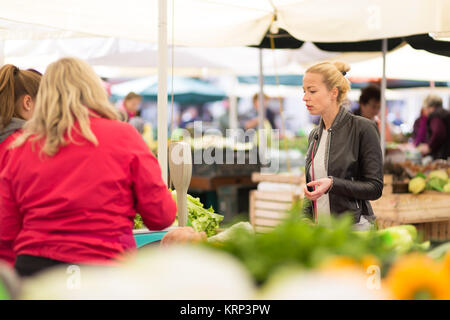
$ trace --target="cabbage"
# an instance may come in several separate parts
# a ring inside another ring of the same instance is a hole
[[[446,180],[449,178],[447,172],[444,170],[433,170],[435,171],[431,171],[428,176],[428,179],[437,178],[447,181]]]
[[[443,192],[450,193],[450,182],[448,182],[443,188]]]
[[[414,177],[416,178],[411,179],[408,186],[408,190],[413,193],[416,194],[417,194],[425,190],[426,184],[426,180],[421,177]]]
[[[221,232],[216,235],[209,238],[208,239],[209,242],[223,242],[228,241],[234,239],[236,234],[240,232],[247,232],[250,234],[254,234],[254,230],[250,223],[248,222],[240,222],[233,225],[222,232]]]
[[[437,177],[432,177],[434,178],[429,179],[427,183],[427,188],[430,190],[435,190],[440,192],[444,192],[444,191],[443,187],[446,185],[447,181]]]
[[[383,237],[386,247],[390,248],[399,254],[403,254],[408,252],[412,250],[424,251],[428,250],[430,246],[430,242],[428,241],[421,243],[417,243],[418,238],[417,235],[418,235],[416,227],[412,225],[400,225],[383,229],[376,231],[377,234]]]

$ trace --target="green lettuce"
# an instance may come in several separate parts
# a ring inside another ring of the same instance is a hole
[[[215,213],[212,207],[208,208],[209,209],[204,208],[199,198],[195,198],[188,194],[187,197],[188,221],[188,225],[192,226],[196,232],[205,232],[208,237],[212,236],[216,234],[216,229],[219,227],[219,223],[223,220],[223,216]],[[175,189],[172,193],[173,198],[176,202],[177,196]]]

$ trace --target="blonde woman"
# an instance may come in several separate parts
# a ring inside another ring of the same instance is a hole
[[[163,181],[158,163],[137,131],[129,124],[118,121],[118,113],[109,102],[99,79],[88,64],[76,58],[63,58],[50,65],[43,77],[37,97],[35,114],[24,128],[24,133],[17,138],[7,152],[8,162],[0,172],[0,236],[3,243],[9,243],[17,256],[15,267],[20,275],[29,276],[48,267],[61,263],[82,264],[105,264],[119,258],[123,253],[137,248],[132,233],[133,222],[136,212],[140,213],[146,226],[153,230],[160,230],[172,225],[176,214],[176,206],[167,187]]]
[[[304,101],[309,112],[313,115],[321,115],[321,120],[319,126],[313,129],[309,137],[309,145],[305,168],[307,184],[304,191],[306,198],[310,200],[309,204],[306,208],[306,212],[314,217],[315,221],[325,220],[329,215],[338,215],[345,212],[353,212],[356,229],[367,229],[375,218],[369,200],[375,200],[381,196],[383,187],[382,155],[379,136],[375,123],[362,117],[351,114],[342,105],[351,86],[345,76],[350,69],[347,64],[340,62],[325,62],[314,65],[307,70],[303,79]]]
[[[17,67],[11,64],[7,64],[0,68],[0,159],[18,131],[22,128],[26,120],[30,119],[34,111],[35,100],[38,91],[41,78],[41,74],[34,70],[21,70]],[[0,239],[0,261],[5,261],[10,265],[14,265],[15,259],[15,255],[9,246],[3,244]],[[4,167],[0,160],[0,168]]]

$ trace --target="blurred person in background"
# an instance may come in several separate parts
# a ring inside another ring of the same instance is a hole
[[[4,167],[6,161],[3,156],[10,143],[14,138],[17,132],[21,129],[25,122],[30,119],[34,111],[35,102],[41,78],[41,74],[34,70],[21,70],[12,64],[8,64],[0,68],[0,168]],[[15,257],[14,253],[10,247],[2,242],[0,237],[0,259],[13,266],[15,261]],[[2,209],[0,206],[0,213]]]
[[[140,115],[139,107],[142,101],[142,97],[140,95],[130,91],[124,99],[119,109],[119,113],[122,120],[127,122],[137,129],[138,132],[142,135],[144,132],[145,121]]]
[[[443,108],[442,98],[438,96],[430,94],[425,99],[423,103],[424,112],[427,117],[427,143],[422,143],[417,147],[423,156],[429,155],[434,159],[442,159],[447,160],[450,156],[450,112]]]
[[[142,101],[142,97],[140,95],[133,92],[129,92],[125,97],[120,107],[119,108],[120,114],[122,118],[124,121],[128,121],[137,115],[139,108],[140,105]]]
[[[201,121],[201,119],[199,115],[199,111],[197,107],[195,106],[190,106],[182,112],[181,117],[181,121],[179,127],[184,129],[188,127],[188,125],[197,121]]]
[[[259,109],[259,93],[255,93],[252,98],[253,110],[252,118],[244,122],[244,128],[245,130],[252,129],[258,129],[259,121],[258,111]],[[275,120],[275,115],[273,111],[269,108],[267,107],[269,99],[269,97],[268,96],[264,94],[264,98],[265,119],[267,120],[271,127],[271,129],[276,129]]]
[[[146,226],[152,230],[160,230],[168,227],[175,221],[176,205],[162,177],[159,165],[142,138],[130,124],[119,121],[119,113],[109,102],[99,78],[88,64],[76,58],[63,58],[49,65],[42,79],[36,100],[35,112],[30,120],[25,124],[23,133],[16,138],[6,152],[8,159],[6,166],[0,169],[0,240],[14,250],[16,257],[15,268],[20,276],[31,276],[47,268],[61,264],[114,265],[114,260],[120,260],[124,253],[135,251],[136,245],[132,231],[135,215],[139,212]]]
[[[411,137],[413,140],[414,147],[424,143],[427,143],[427,117],[424,106],[423,108],[422,106],[419,118],[416,119],[413,126],[413,131]]]
[[[351,85],[345,76],[350,69],[348,65],[342,62],[323,62],[315,65],[306,70],[303,80],[304,101],[309,112],[313,115],[320,115],[320,125],[312,130],[309,136],[305,170],[306,179],[305,198],[309,200],[304,207],[305,213],[310,216],[317,222],[326,221],[330,215],[338,215],[352,211],[356,230],[366,230],[371,228],[371,223],[376,219],[369,201],[378,199],[382,195],[383,185],[383,162],[379,134],[375,123],[368,119],[351,114],[342,104]]]
[[[381,107],[381,91],[379,87],[375,84],[371,84],[361,90],[361,94],[359,98],[359,106],[354,112],[355,115],[363,117],[375,122],[380,133],[381,129],[381,120],[379,116]],[[390,129],[387,122],[385,128],[386,126],[385,141],[392,141]],[[387,116],[387,109],[386,114]]]

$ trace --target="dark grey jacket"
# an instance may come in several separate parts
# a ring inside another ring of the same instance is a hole
[[[359,222],[362,213],[370,221],[375,219],[369,200],[376,200],[381,196],[383,188],[383,164],[379,133],[375,124],[371,121],[362,117],[353,115],[342,106],[329,130],[325,160],[325,168],[328,168],[328,176],[333,176],[333,187],[329,190],[330,210],[333,214],[339,214],[349,211],[354,213],[355,223]],[[320,125],[312,130],[309,137],[309,145],[306,160],[305,170],[307,183],[311,181],[310,171],[313,149],[315,157],[319,144],[324,126],[322,119]],[[310,201],[304,208],[306,214],[312,216],[312,204]]]

